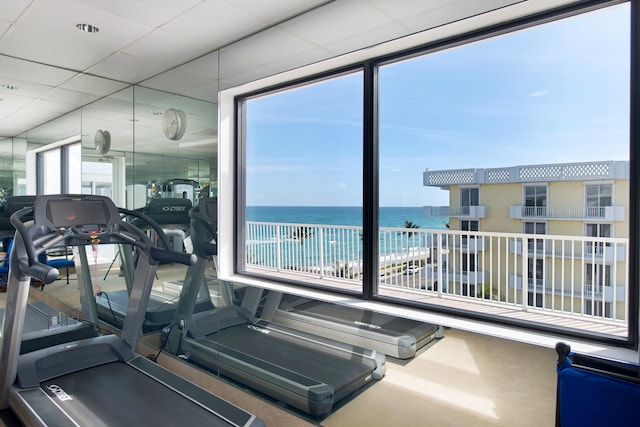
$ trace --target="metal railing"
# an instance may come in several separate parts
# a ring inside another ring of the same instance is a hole
[[[628,318],[628,239],[554,235],[543,235],[393,228],[379,228],[379,286],[381,290],[411,291],[405,298],[412,299],[418,294],[439,298],[453,298],[471,302],[504,306],[523,311],[539,311],[624,324]],[[362,286],[362,227],[248,222],[246,229],[246,268],[259,270],[267,274],[291,274],[333,287]]]

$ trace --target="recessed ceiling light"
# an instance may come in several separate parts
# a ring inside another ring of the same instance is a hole
[[[89,24],[83,24],[79,23],[81,24],[76,24],[76,27],[78,30],[90,33],[97,33],[99,30],[99,28],[93,25]]]

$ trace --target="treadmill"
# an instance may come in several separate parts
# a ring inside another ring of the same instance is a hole
[[[143,231],[120,219],[123,213],[145,218],[142,214],[117,208],[109,198],[103,196],[73,195],[38,196],[33,207],[20,210],[10,218],[17,230],[10,266],[11,270],[7,295],[7,310],[2,331],[0,359],[0,410],[11,408],[23,424],[36,426],[57,425],[91,426],[178,425],[187,422],[193,426],[264,426],[264,422],[252,414],[193,384],[135,353],[158,263],[162,261],[189,264],[195,263],[195,256],[168,250],[170,243],[160,227],[152,223],[160,246],[152,242]],[[38,261],[38,254],[50,247],[69,246],[83,247],[91,244],[126,244],[136,249],[137,260],[130,300],[121,336],[105,335],[61,344],[20,355],[19,350],[31,277],[47,284],[58,278],[58,271]],[[22,223],[29,215],[33,215],[33,221]]]
[[[265,307],[271,308],[262,310],[261,318],[283,325],[310,333],[316,334],[355,345],[373,349],[397,359],[409,359],[415,356],[416,351],[438,338],[442,338],[442,327],[437,325],[352,307],[345,306],[269,291]]]
[[[244,293],[241,306],[229,305],[212,310],[193,313],[194,303],[208,257],[215,253],[215,244],[211,243],[215,236],[215,229],[199,215],[207,212],[208,204],[216,203],[215,199],[201,199],[198,206],[191,211],[191,233],[194,251],[198,258],[194,266],[189,267],[174,320],[165,330],[166,350],[197,365],[222,375],[314,417],[323,417],[329,414],[339,401],[384,376],[386,367],[384,355],[378,352],[358,347],[299,331],[256,318],[255,314],[262,298],[262,289],[248,287]]]
[[[97,336],[99,332],[97,325],[79,321],[40,301],[35,301],[27,304],[21,343],[20,352],[24,353],[61,343]],[[0,205],[0,239],[6,243],[14,238],[15,230],[9,219],[11,215],[24,208],[33,206],[36,196],[7,196]],[[4,317],[4,309],[0,309],[0,318]]]
[[[119,248],[123,263],[123,267],[127,288],[108,292],[100,292],[96,298],[98,315],[99,319],[117,328],[122,328],[128,304],[132,278],[131,274],[134,270],[131,247],[123,246]],[[153,199],[143,208],[138,211],[157,223],[166,234],[173,232],[175,236],[188,234],[190,221],[188,213],[192,206],[190,199],[174,198],[164,198],[160,199]],[[145,320],[143,324],[143,333],[149,333],[158,331],[172,321],[177,303],[177,297],[162,292],[152,291],[150,300],[146,311]],[[212,309],[214,308],[208,293],[208,287],[202,287],[194,310],[198,311]],[[130,217],[133,225],[144,231],[151,230],[150,224],[136,217]],[[172,247],[178,252],[182,251],[182,244],[178,245],[174,241]],[[86,274],[88,281],[90,276]]]

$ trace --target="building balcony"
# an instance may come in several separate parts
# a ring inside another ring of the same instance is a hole
[[[466,310],[503,315],[515,319],[530,318],[532,322],[546,322],[563,327],[569,318],[577,328],[592,331],[604,331],[613,337],[626,336],[629,307],[627,295],[630,288],[628,262],[629,239],[558,235],[529,235],[520,233],[478,232],[443,229],[414,229],[381,227],[379,231],[378,271],[372,276],[377,282],[380,296],[439,306],[462,307]],[[367,276],[362,251],[362,227],[353,226],[270,223],[246,222],[246,254],[244,270],[251,273],[359,293]],[[532,271],[533,264],[545,278],[534,284],[526,279]],[[299,228],[307,229],[304,241],[297,238]],[[589,286],[590,277],[606,286]],[[603,302],[611,303],[603,310],[593,305]],[[593,307],[590,313],[585,307]]]
[[[625,210],[624,206],[588,207],[538,207],[514,205],[510,207],[510,218],[519,220],[528,219],[553,220],[593,221],[614,222],[625,221]]]
[[[619,284],[614,286],[608,285],[600,285],[594,286],[590,284],[581,285],[559,284],[554,284],[549,281],[541,279],[536,279],[534,284],[533,278],[527,278],[527,292],[534,292],[539,295],[552,295],[579,298],[584,298],[586,301],[594,298],[598,301],[609,303],[619,302],[625,300],[625,285]],[[523,276],[513,274],[509,276],[509,288],[523,291]]]
[[[424,208],[425,216],[432,217],[438,217],[443,216],[453,218],[465,218],[482,219],[487,217],[487,207],[483,205],[478,205],[474,206],[461,206],[457,207],[441,206],[425,206]]]
[[[628,246],[624,243],[605,241],[601,238],[595,242],[593,237],[589,240],[576,240],[569,242],[565,240],[548,239],[543,237],[532,237],[525,239],[509,240],[509,249],[510,253],[518,255],[523,255],[525,246],[527,256],[532,257],[544,257],[548,259],[574,259],[597,262],[601,264],[610,264],[618,262],[625,262],[627,259],[627,252]]]

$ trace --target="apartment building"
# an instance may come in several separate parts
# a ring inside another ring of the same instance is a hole
[[[438,275],[435,266],[432,270],[433,279],[449,284],[447,292],[522,304],[545,310],[568,312],[619,321],[625,318],[625,296],[628,285],[627,271],[629,218],[629,161],[596,161],[594,162],[529,165],[480,169],[426,170],[423,177],[425,186],[440,188],[449,192],[449,206],[425,206],[425,215],[449,216],[449,234],[447,239],[441,239],[437,261],[445,273]]]

